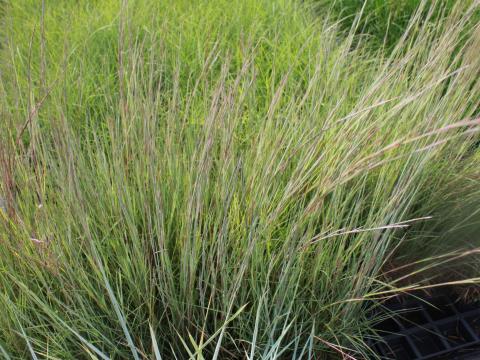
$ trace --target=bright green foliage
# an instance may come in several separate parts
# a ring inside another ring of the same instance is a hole
[[[389,54],[362,43],[353,32],[347,36],[340,26],[310,12],[311,8],[295,0],[189,1],[44,1],[7,1],[2,30],[0,101],[1,126],[0,191],[8,201],[7,211],[0,214],[0,351],[6,358],[73,359],[220,359],[335,358],[346,352],[359,357],[369,353],[364,341],[372,324],[365,319],[366,305],[400,290],[395,280],[382,275],[393,259],[422,260],[449,240],[433,235],[444,222],[426,217],[448,213],[447,203],[475,214],[480,200],[478,149],[480,90],[479,28],[471,23],[477,7],[464,1],[431,23],[412,16],[409,31]],[[465,249],[463,242],[449,246],[448,251]],[[421,264],[426,270],[438,262],[434,258]],[[458,225],[456,213],[447,218]],[[465,220],[471,227],[475,219]]]
[[[438,26],[440,22],[439,19],[449,13],[453,8],[456,2],[455,0],[337,0],[313,0],[316,9],[320,14],[326,12],[331,14],[334,18],[338,18],[341,22],[343,27],[347,29],[353,28],[357,34],[365,36],[375,46],[384,46],[387,50],[391,50],[402,37],[410,24],[410,20],[415,16],[419,17],[418,22],[430,22],[430,26]],[[477,13],[475,20],[480,20]]]

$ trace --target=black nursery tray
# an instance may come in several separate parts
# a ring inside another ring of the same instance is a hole
[[[381,359],[411,360],[442,359],[448,360],[473,359],[480,359],[480,304],[467,304],[455,303],[446,296],[438,296],[438,297],[421,300],[413,297],[386,304],[382,313],[386,314],[394,312],[396,315],[377,324],[376,329],[381,336],[383,341],[370,344]]]

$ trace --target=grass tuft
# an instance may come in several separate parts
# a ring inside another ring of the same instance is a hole
[[[478,252],[474,237],[478,230],[479,188],[480,77],[478,1],[455,2],[446,12],[437,2],[421,2],[421,10],[405,18],[406,28],[389,51],[366,42],[358,30],[362,17],[358,16],[349,33],[336,21],[335,8],[320,16],[312,11],[312,4],[293,0],[199,1],[152,2],[148,1],[42,1],[19,0],[2,3],[0,63],[0,192],[4,205],[0,212],[0,351],[6,358],[85,359],[202,359],[359,358],[372,356],[366,342],[375,319],[367,319],[368,307],[394,295],[445,283],[458,285],[478,283]],[[445,266],[463,268],[450,279],[430,273]]]

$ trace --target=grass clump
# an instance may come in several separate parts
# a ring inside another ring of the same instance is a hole
[[[370,354],[364,342],[371,326],[365,315],[366,304],[401,290],[394,279],[387,283],[382,273],[391,259],[407,255],[402,246],[409,237],[406,227],[422,223],[442,208],[443,198],[458,204],[459,196],[475,208],[479,201],[478,184],[479,79],[479,27],[470,25],[478,6],[464,1],[431,24],[412,17],[408,31],[390,54],[365,48],[353,32],[346,36],[339,25],[316,18],[303,4],[291,0],[170,2],[152,6],[149,2],[87,1],[80,7],[64,0],[53,4],[22,0],[5,4],[0,93],[2,118],[1,191],[8,204],[1,213],[0,302],[0,351],[7,358],[81,359],[242,358],[256,359],[361,357]],[[407,250],[438,247],[443,241],[420,228]],[[453,184],[466,184],[460,192]]]

